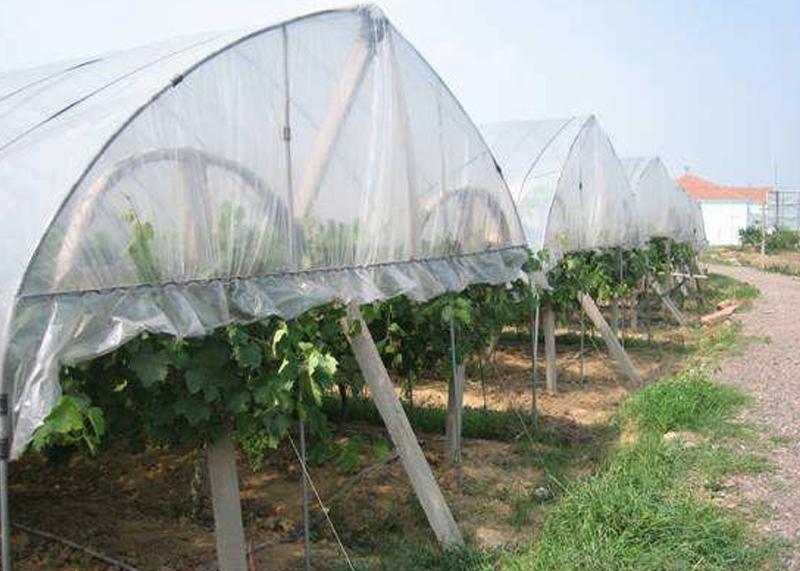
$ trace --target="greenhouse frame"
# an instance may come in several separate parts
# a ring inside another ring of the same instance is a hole
[[[422,300],[475,283],[503,283],[517,278],[527,257],[524,233],[511,196],[479,131],[435,72],[374,6],[320,12],[258,30],[196,36],[105,55],[0,75],[0,243],[6,255],[0,274],[0,369],[11,420],[6,436],[10,458],[18,458],[59,397],[59,366],[105,354],[145,331],[181,336],[202,336],[223,325],[256,321],[273,315],[288,318],[334,300],[350,306],[358,320],[357,305],[398,295]],[[590,121],[578,136],[596,137]],[[8,532],[7,504],[4,500],[4,533]]]
[[[622,163],[625,169],[635,196],[636,209],[643,241],[647,241],[653,238],[666,238],[681,242],[691,243],[698,249],[702,248],[706,243],[702,214],[699,204],[681,188],[670,175],[666,167],[658,156],[622,158]]]
[[[513,121],[483,125],[481,129],[500,166],[507,181],[521,218],[529,246],[536,253],[546,248],[550,254],[550,263],[555,264],[566,253],[614,247],[626,249],[636,247],[641,243],[633,195],[626,174],[610,140],[594,116],[532,121]]]

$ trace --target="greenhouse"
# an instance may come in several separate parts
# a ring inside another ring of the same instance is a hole
[[[636,211],[643,239],[648,240],[652,238],[667,238],[680,242],[690,243],[699,248],[705,244],[705,234],[700,206],[676,183],[659,157],[636,157],[621,159],[635,196]]]
[[[396,295],[422,300],[475,283],[500,283],[516,279],[525,260],[524,235],[511,196],[479,132],[441,80],[418,53],[373,6],[322,12],[254,31],[198,36],[0,76],[0,194],[4,202],[0,238],[5,257],[0,276],[0,351],[2,387],[12,413],[10,457],[18,458],[59,397],[59,366],[107,353],[145,331],[182,337],[202,336],[226,324],[252,322],[273,315],[289,318],[333,300],[353,306]],[[594,137],[592,129],[584,129],[581,137]]]
[[[503,122],[482,126],[482,131],[501,167],[517,206],[529,246],[536,252],[546,248],[550,251],[551,261],[555,262],[566,253],[611,247],[634,248],[640,243],[634,199],[627,177],[610,141],[594,116],[552,120]]]

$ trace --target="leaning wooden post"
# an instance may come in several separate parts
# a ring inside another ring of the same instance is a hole
[[[546,374],[546,390],[550,393],[555,393],[557,390],[557,358],[555,332],[555,313],[551,304],[544,305],[543,320],[543,325],[545,340]]]
[[[682,313],[671,299],[666,291],[664,292],[657,280],[654,278],[651,282],[652,287],[679,326],[685,326],[686,321]]]
[[[586,314],[592,321],[601,334],[613,357],[624,374],[633,382],[637,384],[642,384],[642,380],[636,371],[628,356],[594,302],[590,296],[584,293],[580,293],[578,297],[582,307]]]
[[[227,431],[208,447],[208,467],[214,517],[218,564],[220,571],[248,571],[246,556],[246,544],[242,519],[236,458],[236,453],[230,431]]]
[[[446,546],[463,546],[463,538],[421,449],[396,393],[358,306],[350,303],[347,308],[347,316],[343,321],[343,326],[358,364],[410,480],[417,497],[439,542]]]

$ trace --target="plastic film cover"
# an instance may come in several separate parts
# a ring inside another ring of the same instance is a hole
[[[375,7],[322,12],[256,31],[206,35],[0,76],[0,190],[5,204],[0,215],[0,244],[8,256],[0,270],[0,353],[3,389],[12,396],[14,425],[13,456],[18,456],[59,397],[59,365],[109,352],[145,330],[181,336],[202,335],[219,326],[277,315],[287,318],[333,300],[362,303],[402,294],[421,300],[474,283],[502,283],[516,278],[526,258],[524,234],[512,199],[479,132],[433,70]]]

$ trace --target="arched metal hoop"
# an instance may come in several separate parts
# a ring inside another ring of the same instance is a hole
[[[73,267],[77,251],[69,246],[79,242],[82,236],[88,232],[94,211],[101,199],[121,182],[146,166],[166,162],[185,170],[193,187],[189,189],[192,194],[197,193],[197,208],[203,207],[203,194],[214,190],[208,186],[208,170],[215,168],[234,175],[244,183],[243,188],[250,190],[256,199],[265,203],[274,211],[278,227],[287,238],[287,244],[293,244],[296,250],[303,242],[303,230],[290,215],[290,210],[283,197],[278,195],[251,169],[233,160],[210,153],[201,149],[187,147],[149,149],[127,157],[116,163],[99,176],[87,191],[81,194],[81,202],[73,215],[73,220],[66,230],[58,253],[55,259],[55,271],[54,284],[58,284]],[[294,240],[288,240],[290,231],[294,236]],[[297,252],[292,252],[286,259],[291,259]]]
[[[437,218],[440,211],[444,212],[443,216],[448,217],[448,209],[451,205],[466,204],[470,216],[474,214],[473,204],[477,202],[486,207],[488,214],[495,220],[500,234],[497,239],[500,244],[509,243],[513,241],[509,224],[502,207],[495,196],[485,189],[468,187],[449,192],[426,207],[421,219],[420,230],[420,236],[426,236],[431,222]],[[466,227],[473,227],[471,219]],[[460,211],[456,209],[452,212]]]

